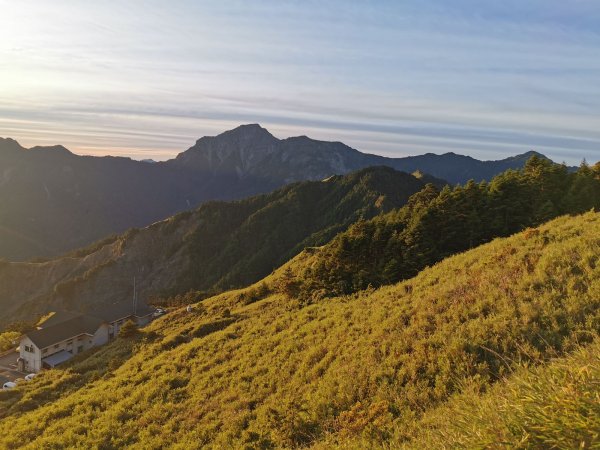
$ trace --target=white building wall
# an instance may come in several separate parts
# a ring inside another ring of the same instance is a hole
[[[78,338],[74,337],[59,342],[42,349],[42,359],[47,357],[58,352],[63,351],[61,350],[68,351],[75,354],[74,349],[77,345],[75,343]]]
[[[29,338],[25,336],[21,339],[20,344],[20,356],[25,362],[25,371],[30,372],[38,372],[41,368],[41,361],[42,353]],[[24,349],[27,347],[32,347],[33,352],[28,352]]]
[[[93,346],[94,344],[93,340],[93,336],[87,335],[88,334],[83,334],[74,339],[73,354],[77,354],[87,350]]]
[[[109,340],[109,325],[107,324],[102,324],[91,339],[92,343],[91,346],[98,346],[106,344]]]

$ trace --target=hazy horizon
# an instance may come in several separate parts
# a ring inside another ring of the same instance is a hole
[[[592,1],[562,2],[555,0],[510,1],[492,4],[466,0],[451,3],[441,1],[365,4],[342,2],[229,2],[225,4],[183,1],[168,6],[160,2],[121,2],[83,3],[72,1],[14,3],[0,0],[4,21],[0,37],[0,136],[15,138],[25,147],[59,144],[78,154],[127,156],[137,159],[165,160],[190,147],[200,136],[217,134],[245,123],[259,123],[279,138],[306,134],[314,139],[340,141],[362,152],[397,157],[419,154],[454,152],[489,161],[533,150],[572,165],[600,159],[600,4]]]

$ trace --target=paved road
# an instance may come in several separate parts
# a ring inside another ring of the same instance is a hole
[[[16,363],[18,356],[17,351],[7,354],[9,355],[0,356],[0,387],[7,381],[13,381],[17,378],[23,378],[24,374],[17,371],[16,368],[17,368]]]
[[[1,368],[0,371],[0,389],[5,382],[10,381],[14,381],[15,378],[19,378],[17,377],[19,376],[15,377],[13,374],[8,372],[9,371],[3,371]]]

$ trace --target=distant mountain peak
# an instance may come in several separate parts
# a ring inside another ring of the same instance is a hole
[[[242,124],[237,127],[227,131],[247,131],[251,130],[258,131],[262,131],[267,133],[270,134],[267,129],[261,126],[260,124],[256,123],[252,123],[248,124]]]
[[[525,153],[515,155],[506,159],[511,160],[527,160],[532,157],[535,156],[541,159],[551,160],[547,157],[547,156],[543,154],[533,150],[528,150],[530,151],[524,152]]]
[[[53,146],[36,146],[29,149],[30,152],[41,152],[57,154],[64,155],[70,155],[68,156],[74,155],[72,152],[65,147],[61,145],[55,145]]]
[[[245,124],[239,126],[235,128],[224,132],[214,138],[229,138],[233,137],[242,139],[253,140],[267,139],[272,140],[277,140],[269,131],[258,124]]]
[[[24,148],[15,140],[11,138],[0,138],[0,151],[4,150],[8,150],[12,151],[17,150],[23,150]]]
[[[536,156],[542,158],[546,158],[548,157],[543,154],[533,150],[531,150],[519,155],[516,156],[522,156],[529,157]]]
[[[175,165],[216,173],[234,173],[241,177],[274,151],[276,144],[281,141],[274,137],[269,131],[257,124],[245,124],[224,132],[216,136],[206,136],[197,140],[195,145],[186,151],[179,154],[175,160]]]

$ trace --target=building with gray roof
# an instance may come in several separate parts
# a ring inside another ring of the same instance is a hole
[[[126,321],[131,320],[139,326],[143,326],[151,321],[154,310],[143,303],[134,305],[119,303],[86,314],[69,311],[59,311],[54,313],[40,324],[37,329],[26,333],[21,337],[19,365],[21,371],[37,372],[44,368],[52,368],[89,349],[93,347],[105,344],[117,336],[121,327]]]

